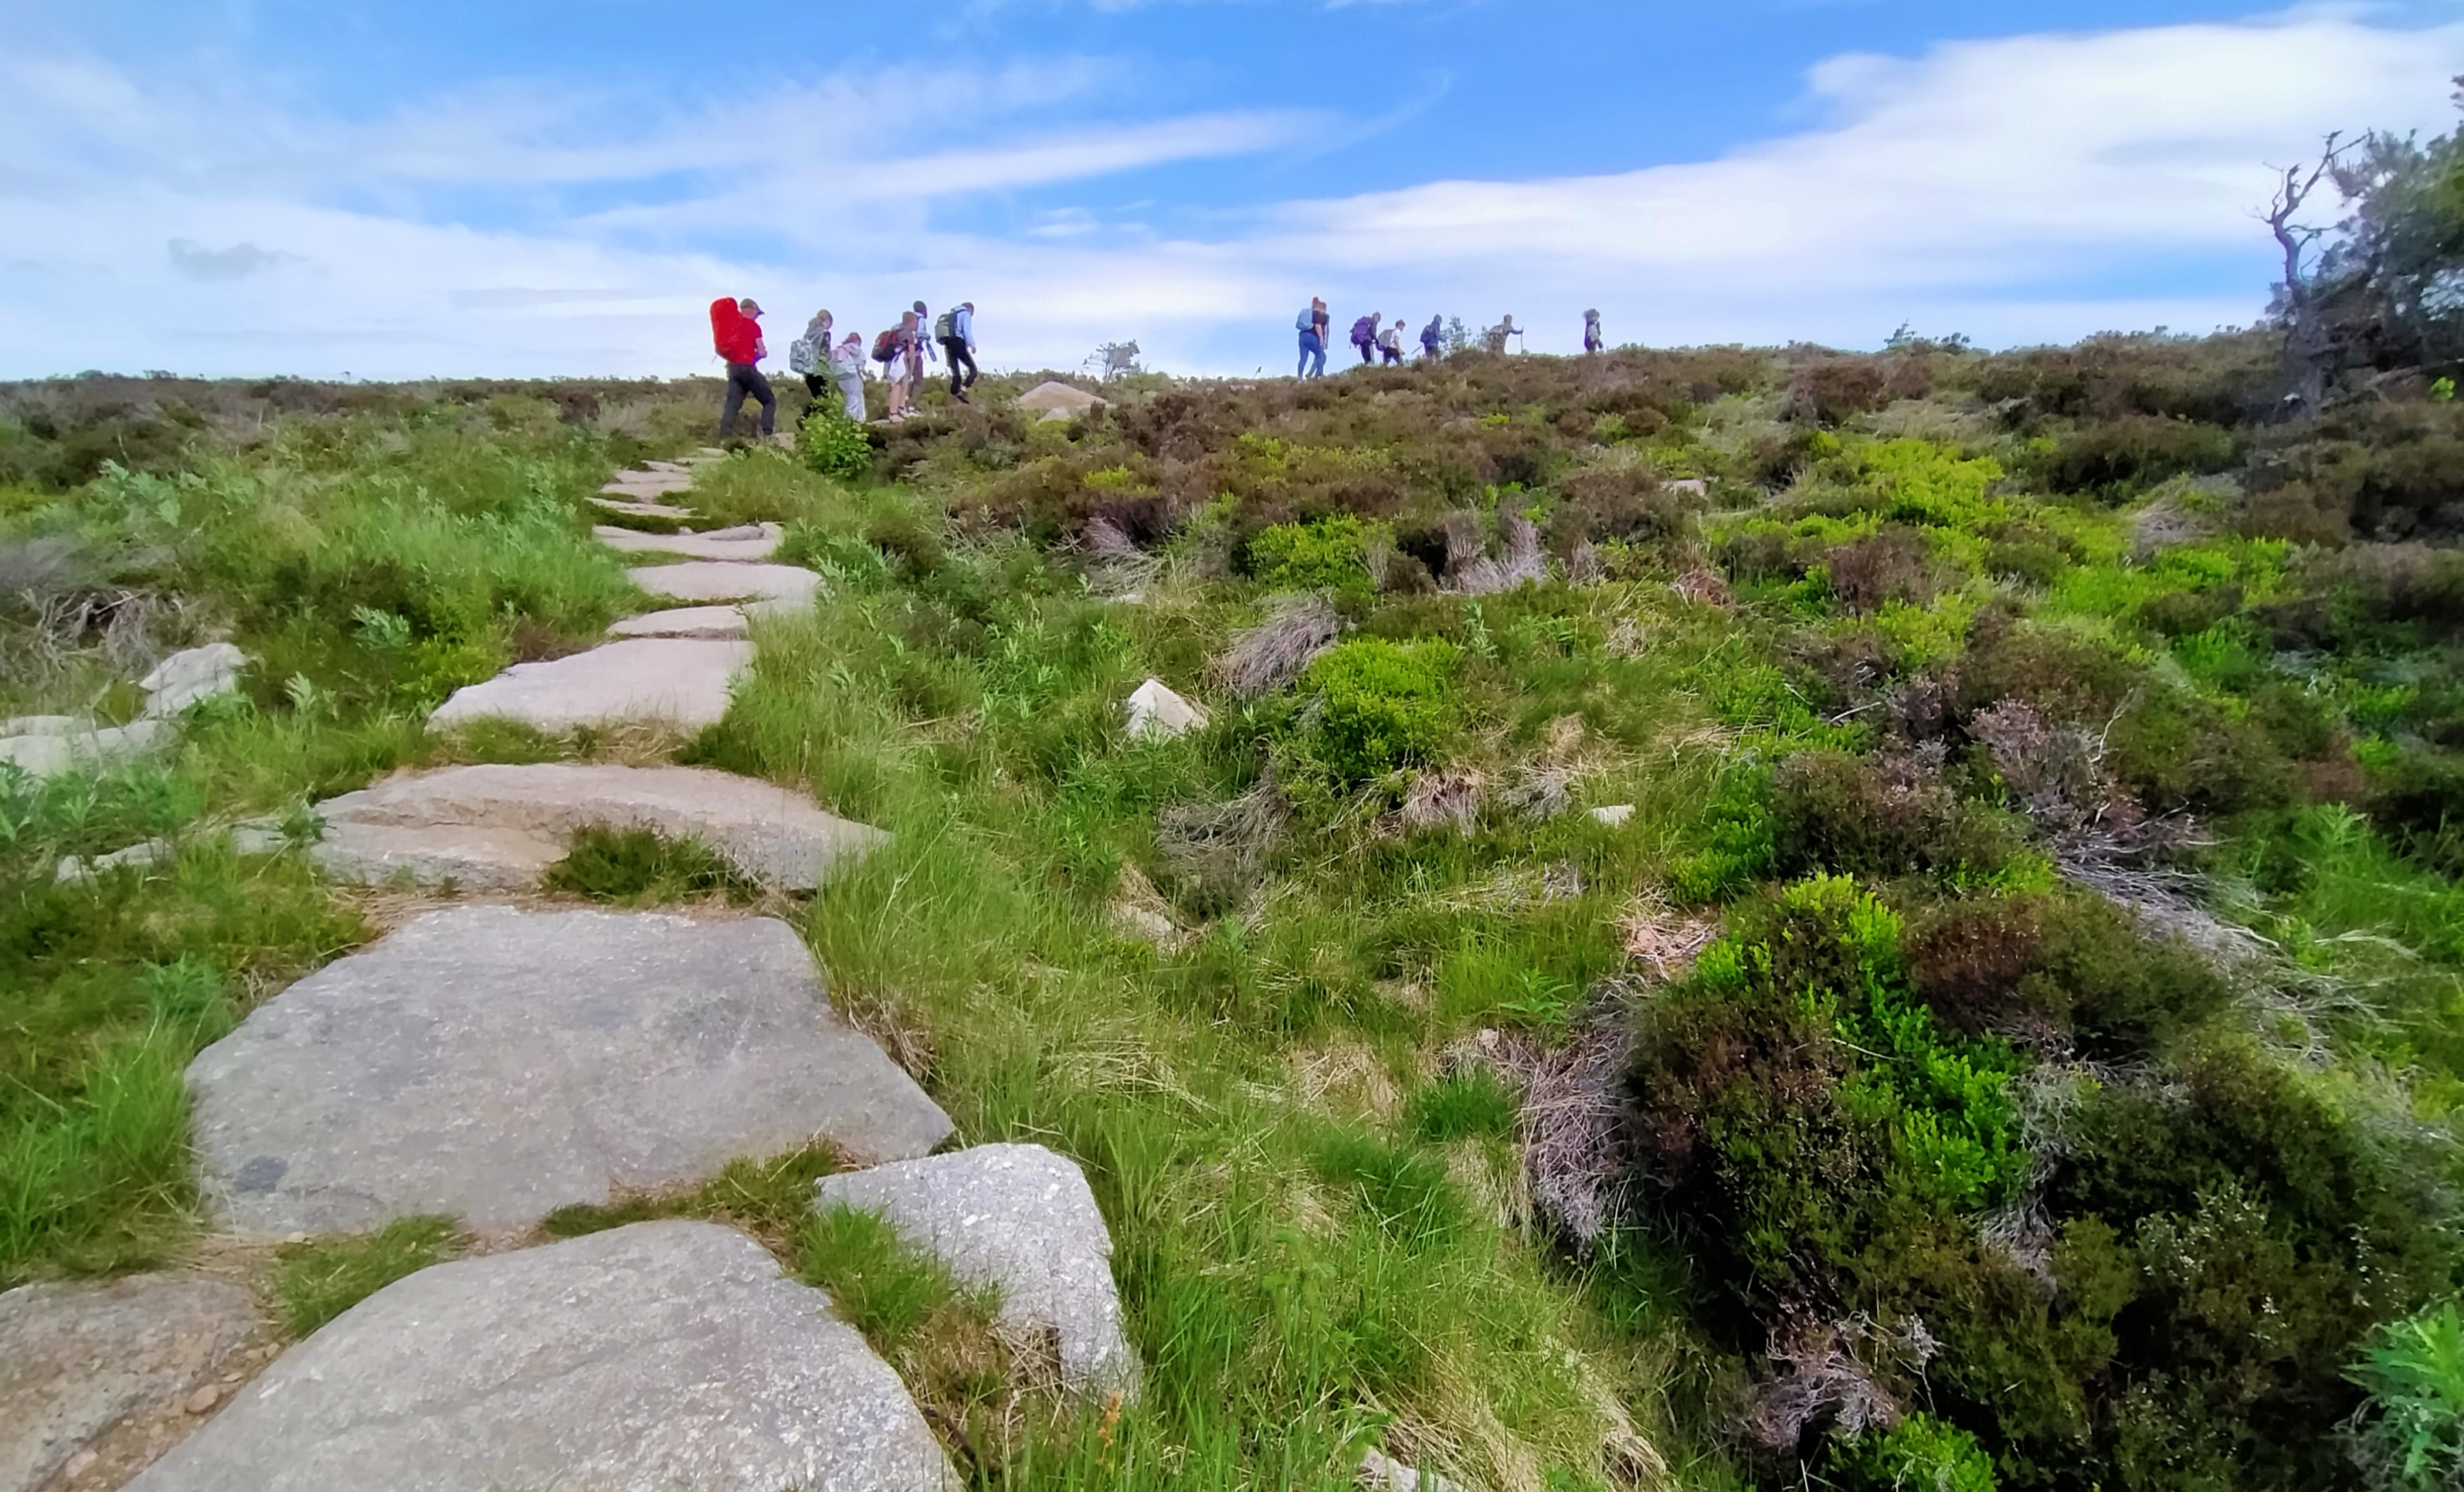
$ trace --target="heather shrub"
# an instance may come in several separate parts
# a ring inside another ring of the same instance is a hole
[[[1249,572],[1264,584],[1277,590],[1358,590],[1371,584],[1369,560],[1371,543],[1379,539],[1375,527],[1349,514],[1340,514],[1304,524],[1280,524],[1267,527],[1249,539],[1245,557]]]
[[[1339,785],[1358,785],[1402,767],[1428,765],[1441,760],[1457,724],[1459,709],[1451,688],[1460,650],[1449,643],[1434,640],[1401,643],[1362,637],[1328,649],[1302,674],[1301,689],[1317,699],[1316,717],[1303,732],[1298,748],[1304,761]]]

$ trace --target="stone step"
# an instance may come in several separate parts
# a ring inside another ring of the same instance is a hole
[[[624,619],[612,625],[607,632],[612,637],[740,638],[749,634],[749,618],[756,608],[768,604],[758,603],[745,605],[714,605],[665,609]]]
[[[668,1492],[684,1487],[762,1492],[787,1487],[946,1492],[957,1477],[905,1387],[854,1328],[831,1315],[827,1295],[794,1281],[753,1240],[715,1223],[648,1221],[540,1248],[447,1262],[411,1275],[373,1294],[271,1366],[228,1409],[132,1484],[144,1492],[429,1492],[450,1488],[588,1488],[595,1492]]]
[[[142,719],[121,727],[97,727],[94,722],[74,717],[32,716],[19,718],[39,725],[21,734],[0,735],[0,763],[11,764],[35,779],[74,773],[104,771],[165,746],[177,737],[175,723],[160,718]]]
[[[808,604],[822,584],[819,574],[792,565],[703,560],[691,560],[673,564],[639,567],[628,572],[628,578],[639,588],[654,596],[693,603],[759,600],[778,600]]]
[[[593,537],[607,547],[626,553],[676,555],[690,560],[756,562],[770,559],[779,548],[784,532],[778,525],[767,523],[699,535],[660,535],[603,525],[593,528]]]
[[[451,726],[481,718],[508,718],[555,734],[580,727],[632,723],[664,725],[693,732],[715,723],[726,713],[731,681],[752,661],[752,644],[739,639],[628,638],[562,659],[517,665],[496,678],[459,690],[430,715],[430,728]]]
[[[726,860],[748,880],[777,889],[807,892],[887,840],[881,831],[826,814],[805,795],[760,780],[702,768],[557,762],[462,766],[398,778],[318,804],[329,837],[317,855],[339,879],[383,879],[358,873],[366,858],[354,840],[385,844],[401,835],[434,849],[464,886],[482,885],[460,867],[498,860],[505,877],[485,882],[490,889],[535,886],[539,870],[562,856],[573,833],[585,827],[648,828],[670,840],[694,839]],[[407,856],[378,869],[415,868]]]
[[[696,1182],[738,1157],[774,1155],[825,1140],[863,1164],[922,1156],[951,1133],[950,1120],[871,1041],[835,1019],[810,955],[786,924],[766,917],[700,921],[674,915],[480,906],[431,912],[292,985],[195,1058],[187,1072],[202,1189],[227,1225],[245,1235],[365,1230],[405,1216],[441,1212],[492,1235],[530,1227],[553,1209]]]
[[[692,519],[694,516],[691,508],[655,502],[625,500],[604,496],[592,496],[587,500],[605,512],[648,518],[666,518],[683,521]]]
[[[173,1444],[193,1422],[183,1403],[217,1400],[226,1368],[243,1369],[257,1358],[249,1346],[263,1330],[250,1289],[235,1282],[191,1273],[134,1275],[104,1284],[36,1284],[0,1294],[0,1492],[23,1492],[73,1483],[115,1485]]]

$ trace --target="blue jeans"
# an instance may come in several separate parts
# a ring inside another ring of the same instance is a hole
[[[1295,376],[1302,378],[1323,377],[1325,369],[1326,348],[1317,332],[1307,331],[1299,334],[1299,370]]]

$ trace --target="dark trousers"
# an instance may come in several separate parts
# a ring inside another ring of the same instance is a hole
[[[729,363],[727,387],[719,426],[719,436],[723,441],[731,434],[745,398],[749,393],[761,407],[761,435],[774,434],[777,404],[776,397],[765,376],[753,363]]]
[[[1403,361],[1402,353],[1399,348],[1380,345],[1384,364],[1389,365],[1400,364]]]
[[[939,340],[951,373],[952,383],[951,392],[954,398],[963,398],[965,392],[977,380],[979,375],[974,359],[965,342],[956,338],[947,338]]]

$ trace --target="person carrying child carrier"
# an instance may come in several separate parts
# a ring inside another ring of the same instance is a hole
[[[1295,323],[1299,336],[1300,362],[1296,377],[1304,379],[1324,377],[1327,335],[1331,322],[1325,300],[1313,297],[1310,305],[1298,315]]]
[[[951,396],[957,402],[967,402],[966,391],[977,380],[979,373],[974,358],[972,328],[973,302],[964,302],[954,310],[944,313],[934,324],[934,336],[942,347],[951,376]]]
[[[775,433],[776,397],[758,364],[766,355],[758,319],[762,311],[755,300],[720,297],[709,307],[715,353],[727,366],[728,379],[719,426],[719,439],[729,438],[747,394],[758,400],[761,409],[760,432],[765,438]]]
[[[1373,312],[1355,321],[1350,333],[1350,340],[1358,352],[1364,364],[1374,362],[1377,357],[1376,346],[1382,320],[1380,313]]]

